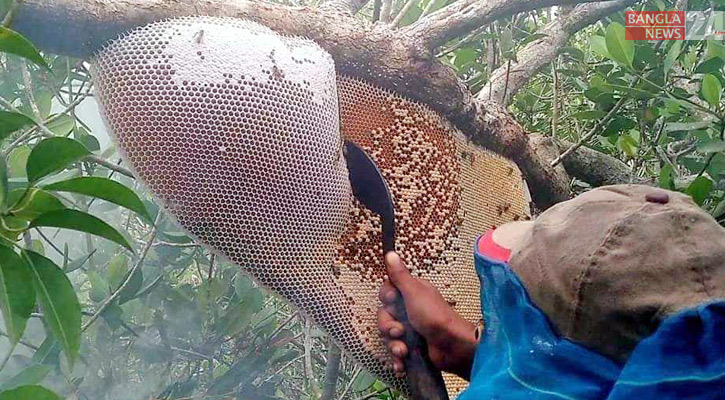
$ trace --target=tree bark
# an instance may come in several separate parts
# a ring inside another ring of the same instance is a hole
[[[365,4],[365,0],[351,0],[326,7],[293,7],[247,0],[19,0],[12,26],[46,51],[83,58],[88,58],[108,41],[133,28],[160,19],[192,15],[228,16],[253,20],[283,34],[305,36],[314,40],[333,56],[339,73],[357,77],[428,105],[450,121],[475,142],[517,162],[529,184],[534,200],[541,209],[568,198],[568,179],[562,179],[566,172],[550,167],[538,157],[541,152],[529,148],[527,135],[504,108],[476,99],[452,69],[438,61],[434,54],[434,47],[445,37],[454,37],[507,14],[554,4],[577,2],[577,0],[502,0],[486,1],[460,0],[404,28],[393,30],[386,24],[369,25],[353,17],[351,12]],[[431,41],[427,34],[433,34],[440,39]]]
[[[640,177],[632,176],[632,169],[630,166],[618,159],[587,147],[580,147],[561,161],[566,169],[573,176],[594,186],[614,185],[624,183],[630,183],[651,185],[655,183],[654,180]],[[570,147],[573,143],[563,142],[561,149]]]
[[[326,366],[325,376],[323,384],[323,391],[321,400],[330,400],[334,399],[337,383],[339,377],[341,357],[341,349],[330,339],[328,342],[327,361]]]

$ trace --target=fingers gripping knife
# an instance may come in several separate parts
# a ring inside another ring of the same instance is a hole
[[[393,201],[386,183],[372,159],[358,146],[350,141],[345,141],[345,153],[352,189],[356,198],[366,207],[381,217],[383,240],[383,252],[395,251],[395,230]],[[396,315],[404,326],[405,333],[404,340],[409,350],[404,362],[411,393],[413,399],[430,400],[447,400],[448,396],[441,372],[435,368],[428,355],[426,341],[414,330],[409,321],[402,296],[398,294],[395,306]]]

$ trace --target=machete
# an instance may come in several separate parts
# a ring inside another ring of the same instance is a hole
[[[345,141],[344,150],[351,184],[354,196],[367,208],[381,218],[383,238],[383,248],[384,254],[390,251],[395,251],[395,233],[394,208],[392,196],[385,180],[374,162],[364,150],[351,141]],[[449,399],[441,373],[433,364],[429,358],[425,339],[414,330],[409,321],[402,295],[398,293],[395,309],[396,317],[404,326],[404,340],[408,348],[408,353],[404,360],[404,365],[411,393],[412,399],[429,400],[445,400]]]

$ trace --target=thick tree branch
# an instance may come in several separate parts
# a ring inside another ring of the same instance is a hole
[[[28,37],[44,50],[59,54],[88,58],[104,44],[127,30],[160,19],[192,15],[228,16],[253,20],[284,34],[306,36],[314,40],[332,55],[340,73],[357,77],[428,105],[455,125],[475,142],[516,162],[529,183],[534,200],[541,209],[568,197],[568,185],[555,178],[560,173],[538,158],[538,152],[528,150],[527,137],[522,129],[502,107],[476,100],[452,69],[440,63],[422,38],[426,31],[404,28],[393,30],[386,24],[367,25],[353,18],[350,13],[333,11],[324,8],[294,7],[244,0],[20,0],[13,27]],[[534,0],[523,3],[530,9],[540,2],[555,3],[560,0]]]
[[[509,74],[507,68],[503,66],[495,70],[491,75],[488,82],[477,95],[478,98],[490,99],[506,105],[510,104],[515,94],[543,67],[552,62],[567,44],[571,36],[578,31],[596,22],[605,16],[613,13],[637,2],[637,0],[616,0],[598,3],[581,4],[573,8],[572,11],[551,22],[537,32],[547,35],[538,40],[531,42],[516,54],[517,61],[512,63]]]
[[[390,21],[391,14],[392,10],[392,0],[382,0],[382,2],[380,14],[380,21],[384,23],[389,23]]]
[[[323,383],[323,391],[321,400],[333,400],[335,395],[336,388],[340,373],[341,351],[331,338],[328,342],[327,359],[325,371],[325,377]]]
[[[562,162],[568,173],[577,178],[594,186],[600,186],[626,183],[649,184],[653,184],[653,180],[637,177],[632,177],[632,169],[627,164],[616,158],[587,147],[579,147],[566,158]],[[571,146],[571,143],[566,142],[562,142],[560,148]]]
[[[424,39],[426,48],[435,48],[446,43],[450,40],[466,34],[484,25],[502,17],[555,5],[568,4],[576,4],[599,0],[460,0],[420,20],[408,28],[411,35]]]
[[[360,10],[367,4],[369,0],[332,0],[325,3],[320,7],[324,9],[335,10],[353,15],[354,15]]]

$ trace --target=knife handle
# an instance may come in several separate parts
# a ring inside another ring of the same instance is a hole
[[[417,332],[413,328],[409,320],[402,295],[398,293],[397,299],[394,305],[396,316],[404,327],[404,340],[408,349],[408,354],[403,360],[407,379],[410,387],[411,399],[418,400],[448,400],[449,398],[441,372],[433,364],[429,357],[427,344],[425,339]]]

